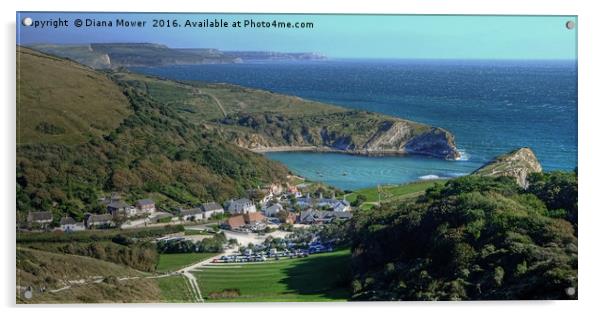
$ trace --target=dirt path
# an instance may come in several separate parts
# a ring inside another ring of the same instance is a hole
[[[225,117],[227,117],[227,114],[223,106],[218,98],[213,95],[209,93],[203,92],[199,89],[196,89],[194,93],[200,95],[206,95],[212,98],[217,105],[224,116]]]
[[[235,250],[230,249],[225,252],[196,263],[179,270],[176,272],[184,276],[187,280],[190,287],[192,291],[192,295],[196,302],[204,303],[204,299],[197,279],[192,272],[197,270],[203,266],[211,263],[215,259],[219,258],[224,255],[227,255]]]

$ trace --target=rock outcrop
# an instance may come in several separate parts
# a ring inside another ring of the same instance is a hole
[[[534,152],[529,148],[523,147],[497,157],[474,172],[473,174],[489,176],[507,176],[515,178],[520,187],[527,188],[528,186],[527,176],[531,173],[536,172],[542,172],[542,168]]]
[[[230,117],[221,121],[222,126],[234,125],[250,128],[252,132],[242,132],[238,129],[227,130],[230,140],[242,147],[258,152],[283,151],[306,151],[339,152],[352,154],[373,156],[414,154],[430,156],[445,159],[458,159],[460,155],[456,147],[453,135],[446,130],[409,121],[371,113],[350,111],[323,116],[293,118],[269,114],[253,115],[249,114]]]

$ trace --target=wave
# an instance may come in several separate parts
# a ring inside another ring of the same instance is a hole
[[[458,149],[459,154],[460,152],[460,157],[456,158],[457,161],[468,161],[470,157],[470,155],[463,149]]]
[[[428,175],[420,176],[419,179],[424,180],[430,180],[441,179],[441,177],[437,175],[431,174]]]

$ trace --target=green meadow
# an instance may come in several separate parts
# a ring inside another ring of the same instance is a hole
[[[427,181],[422,181],[405,184],[381,186],[380,189],[380,201],[385,202],[398,201],[410,198],[416,197],[423,193],[429,188],[433,187],[436,183],[443,184],[448,180],[429,180]],[[346,198],[348,202],[355,202],[360,195],[364,196],[365,200],[361,206],[362,209],[371,208],[374,204],[379,202],[379,191],[377,187],[373,187],[371,188],[361,189],[347,195]]]
[[[340,250],[330,253],[317,254],[305,258],[291,259],[286,259],[261,263],[227,264],[216,266],[203,267],[200,271],[194,273],[197,278],[204,299],[208,302],[249,302],[282,301],[328,301],[347,300],[350,295],[348,287],[350,276],[350,250]]]
[[[176,253],[172,254],[160,254],[156,270],[158,272],[164,272],[175,271],[198,262],[212,257],[216,255],[215,253]]]

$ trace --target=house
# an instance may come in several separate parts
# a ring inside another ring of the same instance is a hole
[[[250,200],[246,198],[240,198],[242,199],[235,200],[231,200],[229,204],[228,205],[228,212],[232,214],[243,214],[257,212],[255,204]]]
[[[33,224],[41,225],[44,226],[51,223],[53,219],[52,213],[43,211],[41,212],[29,212],[28,215],[27,219],[28,223]]]
[[[348,212],[351,208],[350,204],[348,201],[344,200],[340,201],[339,201],[334,205],[333,210],[333,211],[338,212]]]
[[[80,231],[85,230],[85,226],[84,222],[76,222],[73,218],[69,217],[62,217],[60,221],[60,227],[59,229],[65,232],[69,232]]]
[[[180,211],[180,217],[185,221],[196,221],[204,219],[204,213],[202,209],[200,208],[191,208],[193,209],[181,210]]]
[[[228,218],[225,224],[229,229],[233,230],[242,228],[246,223],[243,215],[238,215]]]
[[[268,217],[275,217],[277,213],[283,210],[282,204],[276,203],[265,209],[264,214]]]
[[[254,213],[249,213],[237,215],[231,217],[226,220],[225,226],[230,229],[234,230],[242,228],[246,226],[252,226],[251,229],[255,229],[261,227],[259,226],[264,225],[265,218],[262,214],[257,212],[252,212]]]
[[[243,215],[245,223],[248,225],[256,225],[256,224],[265,222],[265,216],[264,216],[260,213],[254,212],[256,213],[247,213]]]
[[[301,214],[299,218],[299,222],[305,224],[317,224],[326,223],[330,222],[334,220],[347,220],[353,217],[351,212],[322,211],[319,211],[311,209],[306,211],[301,212]]]
[[[156,210],[154,201],[150,199],[143,199],[136,201],[136,207],[140,213],[152,213]]]
[[[323,212],[312,209],[309,209],[305,211],[302,211],[299,217],[299,222],[305,224],[315,224],[323,222],[322,213]]]
[[[313,203],[313,199],[311,198],[309,193],[306,193],[308,194],[304,197],[299,197],[297,200],[297,204],[302,207],[311,207]]]
[[[130,215],[128,213],[132,213],[131,207],[127,204],[122,201],[118,200],[114,200],[116,201],[111,201],[107,206],[107,210],[111,215],[115,216],[126,215]],[[126,209],[128,212],[126,214]]]
[[[207,203],[202,203],[201,207],[204,213],[204,218],[207,219],[211,218],[214,215],[218,214],[222,214],[224,213],[224,209],[223,208],[220,204],[213,202],[209,202]]]
[[[114,226],[115,224],[113,220],[113,216],[110,214],[91,214],[89,213],[85,215],[84,219],[85,225],[88,229],[93,228],[108,228]]]

